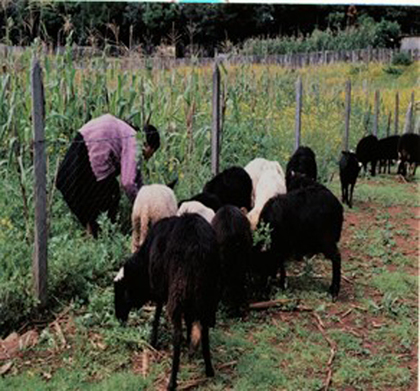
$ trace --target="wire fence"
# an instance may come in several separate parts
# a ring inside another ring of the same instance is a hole
[[[420,61],[420,49],[372,48],[349,50],[339,50],[335,51],[327,50],[313,52],[270,55],[242,55],[218,53],[213,57],[200,57],[196,56],[181,58],[158,56],[143,56],[136,49],[130,50],[128,48],[109,45],[103,50],[90,47],[80,47],[75,45],[71,48],[61,47],[53,48],[43,47],[41,52],[45,55],[62,56],[67,54],[76,62],[78,67],[90,66],[92,59],[112,56],[121,60],[119,64],[122,69],[171,69],[175,67],[204,66],[211,66],[216,61],[231,65],[249,65],[256,64],[281,66],[295,69],[307,66],[314,66],[341,63],[350,63],[354,64],[375,62],[382,63],[390,63],[395,55],[399,53],[407,53],[413,61]],[[0,45],[0,53],[4,58],[26,52],[26,47]]]

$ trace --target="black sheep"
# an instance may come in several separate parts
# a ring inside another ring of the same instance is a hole
[[[337,244],[340,239],[343,220],[343,207],[337,198],[323,185],[313,182],[313,184],[270,199],[262,210],[259,223],[268,224],[270,231],[270,243],[267,249],[260,250],[261,259],[255,259],[253,266],[253,271],[258,273],[262,279],[262,284],[266,285],[269,276],[275,277],[278,268],[280,268],[280,285],[284,289],[286,276],[285,267],[285,261],[292,257],[300,259],[304,256],[322,253],[332,261],[333,276],[330,291],[334,300],[337,296],[340,288],[341,258]]]
[[[166,303],[166,312],[173,326],[173,357],[172,370],[168,390],[176,389],[176,380],[179,367],[182,332],[182,318],[184,318],[187,328],[187,341],[191,339],[192,322],[199,322],[201,326],[201,341],[207,376],[213,376],[214,372],[211,362],[209,344],[209,328],[215,324],[215,315],[219,298],[220,263],[218,245],[214,231],[208,222],[196,214],[185,214],[179,217],[171,217],[160,220],[150,230],[145,241],[138,251],[128,259],[114,281],[115,295],[115,309],[117,318],[121,321],[126,321],[131,308],[139,308],[150,300],[157,302],[151,337],[151,345],[156,347],[158,325],[163,305]]]
[[[353,193],[354,189],[360,169],[360,166],[357,157],[355,153],[346,151],[342,151],[342,155],[339,163],[340,177],[342,196],[342,202],[347,204],[352,209]]]
[[[246,286],[247,274],[249,269],[252,246],[252,237],[250,224],[247,218],[237,207],[228,205],[221,208],[216,214],[212,221],[212,225],[216,233],[220,251],[222,284],[222,300],[226,305],[232,316],[240,315],[242,308],[247,303]]]
[[[407,172],[406,165],[414,165],[413,172],[414,176],[418,164],[420,164],[420,135],[412,133],[408,133],[401,136],[399,141],[398,148],[398,154],[400,161],[401,159],[398,169],[398,173],[406,176]]]
[[[363,166],[365,174],[367,170],[367,164],[371,162],[371,175],[375,177],[375,171],[378,158],[378,141],[377,137],[373,135],[369,135],[361,139],[358,143],[356,149],[356,154],[359,161]]]
[[[223,205],[233,205],[239,208],[244,207],[247,211],[251,211],[252,181],[248,173],[242,167],[231,167],[223,171],[210,180],[204,187],[203,192],[208,192],[216,195]]]
[[[290,182],[293,174],[298,173],[305,175],[310,178],[316,181],[317,179],[317,167],[315,154],[311,148],[303,146],[300,146],[295,152],[290,159],[286,167],[286,185],[287,191],[291,190],[290,186]]]
[[[203,192],[194,196],[189,199],[180,201],[178,205],[178,209],[182,204],[182,203],[190,201],[197,201],[201,203],[205,206],[211,209],[216,213],[218,210],[222,205],[222,204],[217,195],[207,192]]]
[[[386,173],[388,167],[388,174],[392,173],[391,172],[391,165],[393,160],[398,160],[398,147],[400,136],[399,135],[395,135],[388,137],[378,140],[378,153],[379,167],[378,172],[380,173],[383,167],[383,173]]]

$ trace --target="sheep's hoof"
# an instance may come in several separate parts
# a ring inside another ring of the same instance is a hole
[[[206,368],[206,376],[209,377],[214,377],[215,373],[214,374],[214,370],[211,366],[210,368]]]
[[[332,286],[331,286],[329,290],[330,293],[332,297],[332,301],[335,302],[337,301],[338,295],[339,292],[338,292],[337,288],[336,288]]]
[[[157,349],[157,337],[152,337],[150,341],[150,346],[155,349]]]

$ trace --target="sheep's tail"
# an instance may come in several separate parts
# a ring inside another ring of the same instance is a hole
[[[150,219],[149,213],[143,213],[141,217],[140,228],[140,240],[139,245],[141,246],[145,240],[148,232],[149,227],[149,223]]]
[[[131,247],[132,253],[136,252],[140,246],[141,242],[141,221],[140,217],[136,214],[133,214],[132,219],[132,230],[133,228],[132,237],[132,245]]]
[[[191,345],[194,349],[197,348],[197,347],[201,340],[201,329],[202,331],[201,324],[198,322],[194,322],[192,327],[191,334]]]

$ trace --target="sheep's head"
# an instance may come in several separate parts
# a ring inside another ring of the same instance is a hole
[[[118,273],[114,280],[114,298],[115,312],[117,319],[121,322],[126,322],[128,318],[128,315],[131,309],[129,296],[126,282],[124,276],[124,267],[122,267]]]
[[[146,260],[142,258],[141,250],[131,257],[120,270],[114,280],[114,297],[115,313],[117,318],[121,323],[125,323],[127,321],[129,313],[133,308],[141,308],[149,299],[150,290],[149,285]]]
[[[255,207],[252,211],[247,214],[247,217],[250,223],[251,229],[253,231],[255,231],[257,228],[258,223],[261,210],[256,208]]]

